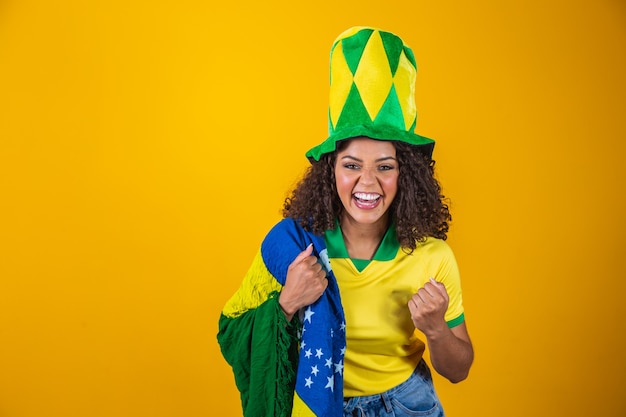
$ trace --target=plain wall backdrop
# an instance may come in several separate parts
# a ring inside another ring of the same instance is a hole
[[[283,199],[307,167],[304,152],[327,137],[328,51],[336,35],[355,24],[373,26],[398,33],[414,50],[417,62],[418,133],[435,138],[438,176],[451,203],[453,218],[449,239],[461,267],[467,323],[477,354],[469,379],[455,386],[438,377],[435,382],[449,417],[582,416],[626,416],[626,324],[625,224],[626,78],[626,4],[619,0],[567,1],[478,0],[473,2],[348,0],[340,2],[82,1],[6,0],[0,3],[0,417],[118,417],[241,416],[239,400],[230,369],[222,358],[215,338],[220,309],[238,286],[267,230],[279,219]]]

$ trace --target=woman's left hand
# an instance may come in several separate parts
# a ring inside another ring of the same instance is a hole
[[[447,310],[449,302],[449,297],[444,285],[430,277],[430,281],[417,291],[408,302],[408,306],[410,311],[412,320],[416,328],[422,332],[427,336],[432,333],[438,331],[447,326],[445,319],[445,314]]]
[[[449,302],[449,297],[444,285],[432,278],[409,299],[408,305],[414,325],[419,330],[426,336],[430,352],[431,363],[439,373],[454,383],[464,380],[468,375],[473,359],[474,353],[465,322],[450,329],[445,320],[445,315]]]

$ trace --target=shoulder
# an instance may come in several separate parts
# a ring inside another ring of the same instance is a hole
[[[445,241],[441,239],[432,237],[428,237],[425,241],[419,242],[418,240],[416,248],[414,252],[434,256],[434,255],[444,257],[454,257],[453,251],[449,244]]]
[[[302,246],[306,240],[306,233],[302,227],[293,219],[289,218],[285,218],[274,225],[266,235],[262,243],[262,247],[270,247],[274,249],[282,247],[295,245],[298,246]]]
[[[427,238],[425,242],[418,243],[418,247],[415,252],[418,257],[422,257],[431,270],[436,271],[435,273],[439,280],[443,282],[458,281],[459,277],[459,270],[456,258],[450,245],[444,240],[436,238]]]
[[[458,268],[456,259],[453,250],[447,242],[441,239],[430,237],[422,242],[418,242],[415,250],[412,255],[433,267],[444,270],[456,269]]]
[[[287,218],[280,221],[272,227],[265,237],[261,245],[261,256],[268,270],[277,278],[279,282],[283,283],[286,277],[287,269],[291,263],[297,256],[301,252],[311,243],[311,239],[306,231],[294,219]]]

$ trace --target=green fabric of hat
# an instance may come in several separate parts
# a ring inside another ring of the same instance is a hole
[[[382,140],[396,140],[419,146],[424,153],[431,155],[434,147],[434,140],[414,133],[417,117],[415,98],[416,62],[412,51],[396,34],[369,27],[354,27],[342,33],[332,45],[330,57],[329,132],[329,136],[325,141],[309,150],[305,156],[311,161],[318,161],[323,154],[335,151],[338,141],[361,136]]]

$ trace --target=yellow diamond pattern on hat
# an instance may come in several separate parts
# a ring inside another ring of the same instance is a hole
[[[415,86],[414,82],[416,75],[416,69],[406,56],[404,52],[402,52],[400,58],[397,71],[393,81],[405,121],[405,127],[408,131],[415,121],[417,116],[417,111],[415,103],[411,98],[414,97],[415,91]]]
[[[379,140],[401,141],[416,146],[427,155],[432,155],[434,144],[433,140],[415,133],[417,114],[415,99],[416,61],[411,49],[403,40],[393,33],[370,27],[352,27],[344,32],[333,43],[330,53],[330,82],[328,120],[328,129],[329,135],[325,141],[309,150],[306,155],[311,162],[320,160],[322,155],[335,151],[340,141],[361,136]]]
[[[332,126],[336,126],[353,83],[353,76],[344,57],[341,43],[337,43],[331,58],[331,66],[332,70],[331,79],[329,107],[329,115]]]
[[[365,48],[354,77],[354,82],[359,91],[363,103],[371,119],[375,120],[378,113],[390,92],[391,87],[393,83],[393,79],[389,65],[387,55],[379,32],[375,31],[371,36]]]

